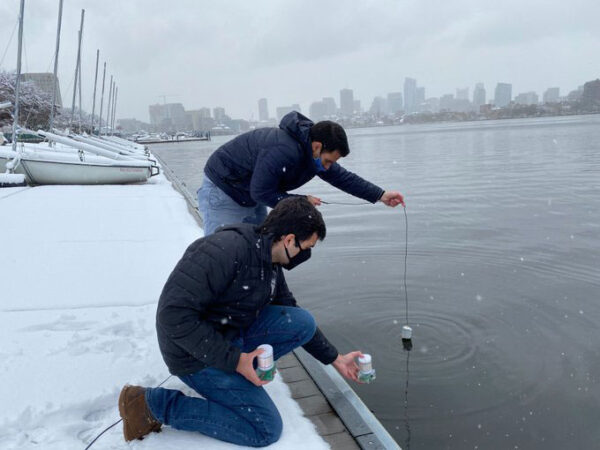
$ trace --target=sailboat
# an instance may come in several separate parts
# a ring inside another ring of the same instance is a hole
[[[160,172],[158,164],[145,149],[133,146],[126,146],[123,142],[82,136],[70,133],[60,134],[40,130],[36,133],[46,138],[53,145],[17,143],[18,131],[26,130],[17,126],[19,101],[17,88],[15,99],[15,112],[13,130],[13,145],[11,150],[0,147],[0,171],[16,174],[22,174],[29,185],[56,184],[120,184],[144,182]],[[21,6],[17,77],[18,86],[21,68],[20,64],[21,54],[24,0],[21,0]],[[54,74],[56,80],[58,51],[59,47],[63,0],[60,0]],[[82,10],[81,27],[79,33],[78,70],[80,62],[80,51],[84,12]]]

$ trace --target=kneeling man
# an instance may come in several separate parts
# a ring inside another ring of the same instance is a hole
[[[234,444],[257,447],[270,445],[279,439],[282,431],[282,420],[273,402],[262,386],[268,382],[260,379],[255,372],[255,359],[263,350],[256,348],[262,344],[271,344],[275,361],[300,345],[323,364],[332,364],[346,378],[357,381],[358,368],[354,359],[362,354],[357,351],[341,355],[317,327],[311,314],[298,306],[286,283],[282,269],[290,270],[310,258],[312,249],[318,241],[325,239],[326,229],[321,213],[304,197],[290,197],[279,202],[260,226],[241,224],[222,227],[216,233],[193,242],[176,266],[165,285],[159,301],[156,324],[160,350],[170,371],[204,398],[188,397],[178,390],[125,386],[121,392],[119,404],[126,440],[139,439],[165,424],[177,429],[199,432]]]

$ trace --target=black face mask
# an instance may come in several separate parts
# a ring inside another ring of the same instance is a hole
[[[282,267],[287,270],[291,270],[296,267],[300,264],[310,259],[311,255],[311,248],[306,249],[302,249],[300,243],[297,238],[295,238],[296,246],[301,250],[296,256],[290,257],[287,247],[284,246],[285,251],[287,257],[289,261],[287,264],[282,264]]]

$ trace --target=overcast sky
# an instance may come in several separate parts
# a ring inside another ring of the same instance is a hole
[[[471,96],[475,82],[484,82],[489,99],[498,81],[513,83],[513,95],[534,89],[540,96],[547,87],[558,86],[564,94],[591,79],[600,78],[600,0],[450,0],[345,1],[315,0],[293,1],[115,0],[65,0],[59,60],[59,76],[64,104],[71,105],[71,101],[81,8],[86,10],[83,45],[83,108],[91,112],[96,52],[100,48],[100,66],[107,60],[107,78],[113,74],[119,88],[117,118],[133,117],[148,122],[148,104],[167,102],[181,102],[187,110],[221,105],[232,118],[257,118],[257,99],[267,97],[272,117],[277,106],[299,103],[306,113],[311,102],[331,95],[339,105],[339,89],[349,87],[368,109],[374,96],[402,90],[404,77],[414,77],[426,90],[426,97],[436,97],[469,86]],[[59,0],[26,0],[23,72],[52,72]],[[0,59],[8,49],[0,68],[13,71],[16,66],[17,32],[8,44],[18,18],[19,0],[0,1]]]

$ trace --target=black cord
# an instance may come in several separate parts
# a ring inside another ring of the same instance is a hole
[[[404,207],[405,223],[405,249],[404,272],[404,288],[405,292],[406,314],[406,324],[408,325],[409,320],[408,315],[408,302],[407,283],[406,278],[407,280],[407,267],[408,245],[408,221],[407,216],[406,207]]]
[[[99,434],[86,446],[85,450],[88,450],[103,434],[122,421],[123,420],[122,418],[117,421],[106,428]],[[172,375],[169,375],[168,377],[157,386],[155,387],[159,387],[161,386],[167,381],[171,378]]]
[[[369,202],[328,202],[321,200],[322,205],[323,204],[332,205],[351,205],[349,206],[356,205],[370,205],[373,203]]]
[[[105,429],[98,435],[94,438],[94,440],[84,449],[87,450],[97,441],[98,437],[99,438],[107,431],[122,421],[122,419],[119,419],[119,420],[111,425]]]
[[[406,361],[406,378],[405,387],[404,410],[404,419],[406,432],[405,445],[405,450],[410,450],[411,436],[411,429],[409,417],[408,400],[409,378],[409,367],[410,351],[408,351]]]

